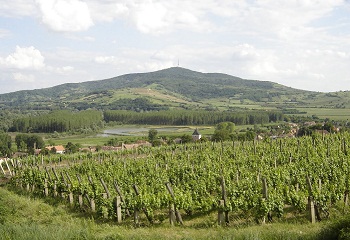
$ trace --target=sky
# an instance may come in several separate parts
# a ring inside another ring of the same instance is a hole
[[[329,92],[350,90],[350,0],[344,0],[10,0],[0,0],[0,94],[22,90],[40,89],[72,82],[81,82],[105,79],[131,73],[149,72],[178,66],[196,71],[222,73],[248,79],[271,81],[295,88],[323,92]]]

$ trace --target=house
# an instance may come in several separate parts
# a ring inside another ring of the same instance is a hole
[[[192,135],[192,137],[193,141],[197,141],[201,139],[201,134],[199,133],[197,128],[196,128]]]
[[[65,153],[65,149],[63,145],[59,145],[55,146],[52,146],[44,147],[50,151],[54,148],[56,149],[56,153],[59,154],[63,154]]]
[[[103,146],[102,145],[101,150],[106,151],[117,151],[127,149],[134,149],[140,147],[151,147],[152,145],[152,144],[146,141],[142,140],[138,140],[136,143],[128,144],[126,144],[122,143],[122,145],[117,147],[118,146]]]
[[[315,132],[322,135],[326,135],[331,134],[326,130],[315,130]]]
[[[314,121],[310,121],[312,122],[304,122],[304,126],[308,127],[316,125],[316,122]]]

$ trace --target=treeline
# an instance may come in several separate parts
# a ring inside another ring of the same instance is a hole
[[[136,112],[117,110],[104,111],[104,120],[107,122],[117,122],[123,124],[132,124],[177,125],[213,125],[222,122],[232,122],[237,125],[258,124],[262,124],[271,122],[282,121],[284,116],[281,112],[271,111],[255,111],[233,112],[207,111],[196,111],[174,110],[169,111],[147,112]]]
[[[10,132],[35,133],[71,132],[86,133],[96,131],[103,127],[104,122],[114,122],[120,124],[137,124],[160,125],[215,125],[221,122],[232,122],[237,125],[258,124],[262,124],[279,121],[283,121],[283,113],[275,111],[242,111],[238,112],[228,111],[227,112],[198,110],[199,111],[178,110],[137,112],[124,110],[108,110],[103,113],[96,110],[88,110],[76,112],[72,112],[64,110],[58,110],[50,113],[37,116],[30,116],[14,119]]]
[[[60,132],[64,132],[84,130],[89,129],[93,131],[97,130],[103,126],[103,117],[102,112],[95,110],[89,110],[77,112],[72,112],[64,110],[59,111],[54,111],[48,114],[37,116],[32,116],[16,119],[14,120],[10,131],[17,132],[34,132],[38,133],[43,132],[47,133]]]

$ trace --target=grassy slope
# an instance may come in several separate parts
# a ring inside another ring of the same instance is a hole
[[[166,223],[160,226],[135,228],[128,226],[118,226],[112,223],[99,223],[90,218],[83,217],[76,213],[71,212],[67,207],[61,204],[57,203],[50,205],[42,200],[19,195],[0,187],[0,238],[3,239],[102,239],[317,239],[317,235],[324,225],[323,223],[311,224],[302,224],[280,223],[268,224],[261,226],[254,226],[238,228],[230,227],[204,226],[200,227],[171,227]]]
[[[152,103],[165,105],[171,108],[178,108],[199,109],[214,108],[225,110],[234,108],[247,109],[276,109],[293,108],[308,112],[306,116],[317,115],[323,118],[328,116],[324,109],[331,109],[331,118],[345,120],[350,118],[350,113],[343,109],[350,109],[350,91],[327,93],[304,91],[283,86],[275,83],[242,79],[224,74],[210,73],[202,73],[180,68],[171,68],[148,73],[129,74],[105,80],[76,83],[64,84],[50,88],[28,91],[22,91],[0,95],[0,108],[13,110],[13,106],[26,107],[35,110],[37,106],[41,106],[43,110],[54,109],[79,105],[86,103],[95,103],[95,106],[106,107],[114,102],[124,98],[133,99],[140,97],[148,98]]]

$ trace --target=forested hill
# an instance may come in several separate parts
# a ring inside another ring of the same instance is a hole
[[[84,109],[91,108],[114,109],[123,109],[117,101],[123,100],[126,105],[134,104],[130,101],[140,98],[148,99],[146,104],[150,103],[169,107],[193,106],[193,102],[197,102],[196,105],[203,107],[208,107],[209,103],[204,101],[215,99],[219,101],[221,99],[242,101],[247,100],[254,102],[281,101],[285,101],[289,102],[296,101],[298,96],[313,93],[290,88],[276,83],[265,81],[249,80],[243,79],[225,74],[215,73],[203,73],[177,67],[166,69],[148,73],[142,73],[128,74],[104,80],[83,82],[81,83],[68,83],[49,88],[14,92],[0,95],[0,109],[16,108],[23,109],[51,110],[52,109]]]
[[[22,91],[0,95],[1,99],[7,99],[27,95],[58,98],[69,93],[81,94],[85,93],[115,89],[133,88],[146,87],[153,84],[156,84],[168,91],[181,94],[186,97],[191,98],[195,97],[202,98],[215,98],[221,96],[231,96],[249,91],[257,91],[262,90],[267,91],[271,90],[292,91],[296,91],[289,88],[270,82],[265,81],[247,80],[225,74],[215,73],[202,73],[178,67],[175,67],[154,72],[129,74],[124,75],[104,80],[92,81],[77,83],[68,83],[45,89]]]

